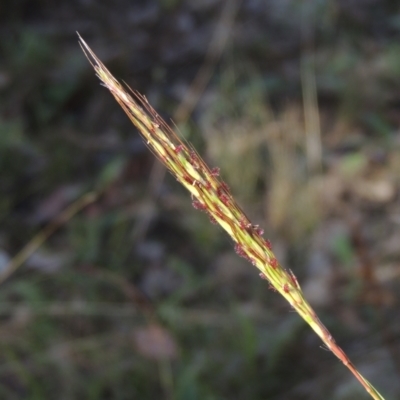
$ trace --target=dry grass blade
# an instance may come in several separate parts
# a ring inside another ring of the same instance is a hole
[[[54,232],[67,222],[75,215],[87,206],[97,200],[98,194],[91,192],[83,196],[77,200],[68,207],[53,221],[37,234],[18,252],[0,274],[0,284],[2,283],[20,267]]]
[[[263,230],[256,225],[252,224],[233,198],[227,185],[219,177],[219,168],[210,169],[191,146],[180,139],[174,131],[170,128],[150,105],[144,96],[135,91],[128,92],[111,74],[81,37],[80,39],[81,46],[103,84],[111,93],[140,132],[150,149],[170,171],[177,180],[188,189],[192,196],[193,206],[209,215],[211,221],[218,224],[228,233],[235,243],[235,249],[237,254],[245,258],[261,271],[260,276],[268,281],[290,304],[311,327],[323,341],[327,347],[345,364],[373,398],[382,400],[383,398],[371,384],[363,378],[343,351],[337,344],[304,297],[298,281],[292,272],[284,269],[279,263],[275,257],[269,241],[263,238]]]

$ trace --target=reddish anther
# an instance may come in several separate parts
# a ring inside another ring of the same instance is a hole
[[[248,228],[251,227],[251,224],[248,223],[244,217],[243,216],[240,220],[240,228],[244,230],[250,229]]]
[[[272,267],[270,268],[276,269],[278,266],[278,262],[276,258],[273,258],[269,260],[269,265]]]
[[[219,176],[220,172],[220,168],[216,167],[211,170],[211,175],[216,177]]]
[[[221,194],[219,197],[222,202],[225,206],[228,206],[229,204],[229,200],[228,196],[224,195],[226,194]]]
[[[218,223],[216,219],[211,215],[209,215],[210,222],[215,225],[219,224]]]
[[[272,250],[272,246],[271,243],[267,238],[266,240],[265,238],[264,243],[267,248],[267,249],[271,251]]]
[[[191,150],[190,153],[190,162],[193,167],[193,168],[198,169],[200,167],[197,154],[196,155],[195,151]]]
[[[265,274],[263,273],[259,273],[259,277],[264,280],[267,280],[267,278]]]
[[[188,183],[191,185],[193,185],[195,182],[195,180],[189,176],[184,176],[183,179]]]
[[[285,293],[289,293],[290,291],[289,285],[286,283],[283,285],[283,290]]]
[[[236,243],[234,248],[236,253],[240,256],[243,257],[247,257],[247,255],[243,249],[243,247],[239,244]]]
[[[236,244],[235,247],[235,252],[241,257],[245,259],[254,265],[256,265],[256,261],[247,255],[243,248],[240,244]]]
[[[193,200],[192,205],[195,209],[202,211],[206,210],[207,206],[203,203],[199,202],[201,201]]]
[[[254,229],[257,234],[262,236],[264,233],[264,229],[260,228],[257,224],[255,227],[254,225]]]
[[[177,155],[178,154],[183,150],[183,145],[179,145],[175,147],[174,151]]]

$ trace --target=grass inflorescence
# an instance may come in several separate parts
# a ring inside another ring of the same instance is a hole
[[[175,132],[158,114],[149,103],[146,97],[135,91],[129,91],[120,84],[97,57],[82,38],[80,38],[81,47],[94,68],[103,85],[109,90],[141,134],[149,148],[179,182],[191,193],[193,206],[198,210],[205,212],[213,223],[218,224],[228,233],[235,243],[235,250],[238,255],[246,259],[259,269],[261,278],[267,280],[274,289],[280,293],[320,337],[325,344],[350,370],[371,396],[375,399],[383,399],[376,389],[360,374],[354,365],[343,351],[336,343],[333,338],[304,297],[300,286],[293,272],[282,267],[274,255],[270,241],[263,237],[263,229],[252,223],[234,199],[227,184],[220,177],[219,167],[209,168],[192,146],[181,139]]]

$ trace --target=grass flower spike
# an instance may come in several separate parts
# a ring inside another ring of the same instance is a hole
[[[115,79],[82,38],[80,38],[81,46],[103,84],[111,93],[126,113],[143,137],[146,143],[155,155],[168,169],[177,180],[191,193],[193,207],[207,213],[212,223],[219,224],[230,236],[235,243],[235,250],[238,255],[246,259],[259,269],[261,277],[269,282],[290,304],[310,326],[322,340],[325,344],[351,371],[371,396],[375,399],[383,399],[376,389],[361,375],[343,351],[337,344],[304,297],[298,281],[292,271],[284,269],[276,259],[269,241],[263,237],[263,230],[257,225],[253,225],[231,195],[229,188],[220,178],[218,168],[210,169],[191,145],[183,141],[166,123],[151,106],[144,96],[135,91],[129,92]]]

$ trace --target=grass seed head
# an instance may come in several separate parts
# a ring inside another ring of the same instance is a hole
[[[186,143],[168,126],[147,101],[146,97],[135,91],[125,88],[117,81],[89,47],[83,39],[79,37],[82,49],[92,65],[103,85],[108,89],[142,135],[145,142],[154,154],[180,183],[191,193],[194,207],[207,213],[212,223],[220,225],[231,237],[235,243],[235,250],[238,255],[249,261],[261,271],[260,277],[269,281],[273,288],[277,291],[297,310],[300,315],[322,339],[334,353],[347,366],[366,389],[376,399],[383,399],[372,385],[361,376],[341,349],[329,339],[330,334],[318,318],[304,297],[296,278],[292,272],[287,272],[280,266],[272,252],[272,247],[269,240],[262,238],[263,230],[251,224],[245,214],[232,197],[229,188],[223,181],[219,179],[220,170],[217,166],[211,170],[191,146]]]

